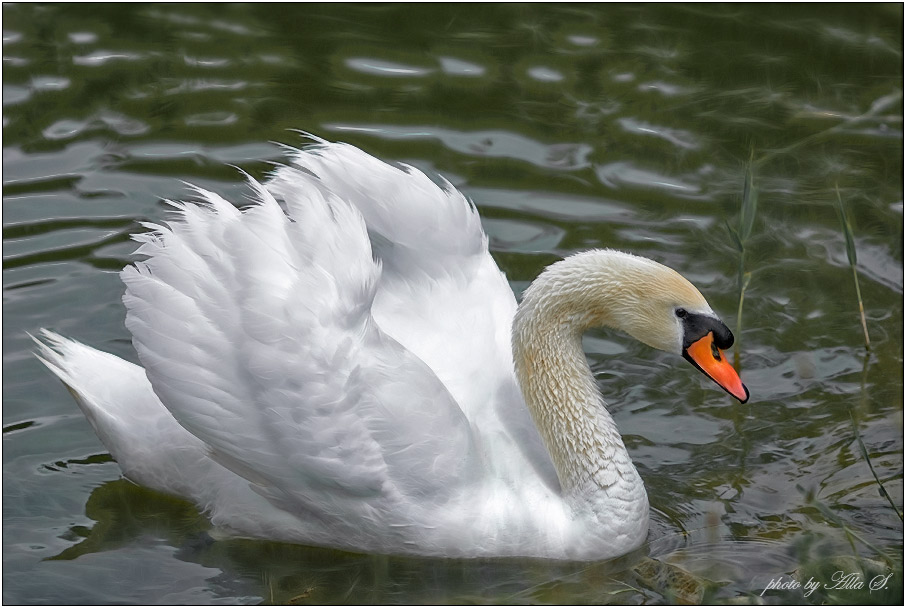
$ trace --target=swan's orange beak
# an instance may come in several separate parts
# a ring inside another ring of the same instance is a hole
[[[708,332],[704,337],[693,343],[685,350],[684,357],[730,394],[744,404],[749,398],[749,393],[736,372],[723,353],[714,342],[713,332]]]

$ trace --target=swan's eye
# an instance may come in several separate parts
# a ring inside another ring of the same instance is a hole
[[[675,311],[675,315],[679,318],[683,318],[687,316],[687,312],[685,309],[681,308],[677,308]]]

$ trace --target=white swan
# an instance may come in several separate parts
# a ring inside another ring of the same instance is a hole
[[[749,394],[721,352],[734,338],[696,289],[677,273],[648,259],[610,250],[587,251],[551,265],[527,290],[519,309],[507,282],[489,254],[476,210],[450,184],[439,187],[412,167],[393,168],[348,145],[322,142],[292,155],[264,186],[250,179],[256,203],[242,212],[215,194],[196,188],[205,205],[173,203],[181,213],[167,226],[145,224],[153,232],[135,236],[146,259],[124,269],[126,321],[143,368],[45,330],[39,357],[68,387],[126,476],[139,484],[187,498],[206,511],[221,533],[380,553],[443,556],[531,556],[564,559],[600,559],[624,554],[646,541],[649,508],[645,489],[600,395],[581,348],[581,333],[590,326],[613,326],[656,348],[681,354],[742,402]]]

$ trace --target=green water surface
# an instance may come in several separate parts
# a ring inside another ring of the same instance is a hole
[[[122,4],[3,5],[3,602],[10,604],[207,603],[603,603],[717,602],[902,603],[903,507],[903,12],[901,4],[717,5],[506,4],[354,5]],[[650,543],[630,556],[599,564],[566,564],[541,560],[431,560],[357,554],[259,541],[211,541],[206,520],[192,506],[126,482],[65,389],[35,360],[27,333],[46,327],[134,361],[117,272],[130,261],[138,220],[160,221],[167,210],[162,200],[188,197],[185,179],[242,204],[248,191],[234,165],[260,178],[282,154],[272,142],[303,143],[292,127],[354,144],[376,156],[444,176],[476,202],[496,260],[518,295],[549,262],[593,246],[621,248],[668,264],[693,280],[732,329],[738,325],[740,249],[726,226],[737,228],[747,166],[751,168],[758,207],[745,245],[743,327],[737,334],[742,374],[753,399],[741,406],[678,359],[611,332],[591,332],[584,340],[589,359],[650,495]],[[837,188],[852,223],[858,275],[872,349],[866,353],[844,234],[834,207]],[[858,574],[863,588],[766,589],[773,580],[832,583],[837,572]]]

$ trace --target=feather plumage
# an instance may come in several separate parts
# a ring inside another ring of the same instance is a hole
[[[511,331],[518,306],[507,282],[491,257],[476,209],[447,182],[439,186],[413,167],[387,165],[348,145],[322,142],[291,154],[264,185],[249,178],[253,204],[241,211],[215,193],[194,187],[199,203],[172,202],[177,214],[167,224],[143,224],[150,232],[135,236],[141,260],[124,269],[126,323],[143,368],[46,331],[40,344],[40,359],[64,381],[126,475],[137,482],[194,500],[225,533],[377,552],[451,556],[515,555],[583,559],[613,557],[641,544],[647,531],[647,496],[611,419],[604,409],[581,350],[579,315],[547,319],[545,313]],[[596,275],[596,265],[640,265],[624,254],[600,252],[562,263],[562,277]],[[529,308],[546,311],[563,290],[555,277],[534,290]],[[524,400],[514,369],[511,338],[515,345],[524,386],[535,397]],[[556,448],[553,462],[546,449],[560,431],[571,435]],[[656,338],[666,344],[675,343],[672,312],[666,335]],[[568,304],[587,303],[585,291]]]

